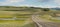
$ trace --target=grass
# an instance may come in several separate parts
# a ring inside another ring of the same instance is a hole
[[[48,19],[55,22],[60,22],[60,20],[54,19]]]
[[[9,20],[5,21],[0,20],[0,26],[1,27],[1,26],[4,27],[8,27],[12,26],[10,27],[17,26],[22,26],[23,25],[25,21],[13,21],[11,20],[7,21]],[[5,24],[7,26],[4,26]],[[3,26],[2,26],[2,25],[3,25]]]
[[[0,27],[10,27],[11,26],[11,27],[16,27],[17,26],[17,27],[27,27],[27,25],[28,25],[28,27],[34,27],[34,23],[30,19],[28,20],[27,19],[30,18],[30,15],[24,15],[24,14],[32,14],[32,12],[27,12],[27,11],[0,11],[0,18],[13,18],[14,16],[18,18],[23,18],[21,20],[0,20],[0,24],[1,26]],[[28,23],[28,24],[25,24],[25,23]],[[3,25],[3,26],[2,25]],[[4,26],[5,25],[5,26]]]
[[[57,18],[53,17],[48,20],[50,20],[54,22],[60,22],[60,20]]]
[[[35,25],[31,19],[28,18],[31,18],[31,14],[35,13],[31,11],[31,12],[30,11],[0,11],[0,18],[13,18],[13,17],[22,18],[21,20],[0,20],[0,25],[6,25],[6,27],[10,27],[11,26],[14,25],[14,27],[16,27],[17,24],[17,27],[35,27]],[[47,14],[48,12],[45,12],[45,14],[43,13],[42,16],[39,17],[42,17],[43,19],[47,19],[47,20],[54,21],[54,22],[60,22],[60,20],[52,19],[51,18],[54,18]],[[16,10],[15,8],[13,10],[15,9]],[[9,26],[9,25],[11,25]],[[8,9],[8,8],[7,8]],[[11,8],[10,9],[11,9]],[[18,9],[19,10],[19,9]],[[42,12],[42,11],[41,12]]]
[[[35,25],[34,24],[33,21],[29,18],[24,20],[0,20],[0,27],[34,27]],[[2,26],[2,25],[4,25]],[[4,26],[5,25],[5,26]]]
[[[39,17],[43,17],[41,18],[45,19],[56,22],[56,21],[59,22],[60,20],[52,19],[49,18],[53,18],[49,15],[46,14],[49,12],[42,12],[42,10],[40,9],[26,8],[0,8],[0,18],[13,18],[14,17],[21,18],[21,20],[0,20],[0,27],[31,27],[35,27],[35,25],[31,19],[29,18],[31,18],[31,14],[35,13],[33,12],[39,12],[37,11],[41,12],[40,11],[43,13],[39,13],[43,15]],[[22,10],[20,11],[15,11],[17,10]],[[5,11],[2,11],[3,10]],[[6,10],[7,10],[7,11],[6,12]],[[23,11],[24,10],[26,11]],[[3,25],[4,26],[2,26],[2,25]]]
[[[45,15],[47,14],[40,16],[42,18],[48,20],[55,22],[60,22],[60,20],[57,19],[49,15]]]
[[[28,15],[22,15],[25,14],[33,14],[31,12],[27,12],[21,11],[0,11],[0,18],[11,18],[15,16],[18,18],[22,17],[25,18],[23,17],[27,18],[30,16]]]
[[[15,16],[18,18],[26,18],[26,19],[31,17],[31,15],[27,15],[28,14],[32,14],[32,12],[27,11],[29,12],[25,11],[0,11],[0,18],[13,18]],[[43,15],[39,17],[43,17],[41,18],[46,19],[53,21],[59,21],[60,22],[59,20],[53,19],[49,19],[52,18],[50,15],[46,14]],[[25,13],[26,15],[24,15]]]
[[[21,27],[35,27],[35,24],[34,23],[30,23],[28,24],[27,24]]]
[[[35,24],[31,19],[30,17],[28,20],[27,19],[25,25],[21,26],[22,27],[35,27]]]

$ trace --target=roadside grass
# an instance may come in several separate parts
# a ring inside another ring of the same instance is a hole
[[[32,18],[28,18],[23,26],[20,27],[35,27],[35,23],[30,19]]]
[[[35,24],[34,23],[30,23],[28,24],[27,24],[21,27],[35,27]]]
[[[56,19],[48,19],[55,22],[60,22],[60,20]]]
[[[60,20],[58,20],[58,19],[46,14],[39,17],[41,17],[41,18],[54,22],[60,22]]]

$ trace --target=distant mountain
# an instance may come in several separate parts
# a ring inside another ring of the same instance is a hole
[[[49,8],[52,10],[60,10],[60,8]]]

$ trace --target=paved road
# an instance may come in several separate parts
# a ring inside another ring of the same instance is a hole
[[[60,23],[50,22],[46,20],[40,19],[39,18],[39,14],[38,16],[36,12],[35,14],[32,15],[32,19],[38,26],[39,27],[60,27]]]

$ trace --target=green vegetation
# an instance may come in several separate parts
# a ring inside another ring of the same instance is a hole
[[[37,11],[35,10],[37,9],[32,8],[22,7],[13,7],[5,6],[7,7],[2,6],[1,8],[0,6],[0,18],[11,18],[16,17],[21,19],[19,20],[0,20],[0,25],[4,25],[1,27],[9,27],[9,25],[11,26],[15,25],[13,26],[17,27],[15,26],[20,27],[27,27],[28,24],[28,27],[34,27],[36,25],[32,22],[34,21],[30,21],[32,20],[30,19],[32,14]],[[5,25],[7,26],[4,26]]]
[[[36,13],[34,12],[39,12],[39,15],[42,15],[40,17],[44,19],[45,19],[56,22],[60,22],[60,20],[55,19],[53,16],[55,16],[55,14],[53,13],[58,12],[58,11],[53,11],[48,8],[44,8],[34,7],[21,7],[9,6],[0,6],[0,18],[13,18],[14,17],[21,18],[21,20],[0,20],[0,24],[4,24],[3,25],[7,23],[9,23],[7,25],[11,24],[14,25],[12,24],[18,25],[20,27],[34,27],[34,25],[35,25],[33,21],[31,21],[31,18],[32,14]],[[17,23],[18,24],[16,24],[16,23]],[[25,24],[26,23],[28,24]],[[9,26],[8,25],[8,27],[9,27]],[[60,12],[60,11],[59,11],[59,12]],[[53,18],[54,18],[54,19],[53,19]]]
[[[48,20],[55,22],[60,22],[60,20],[56,17],[58,16],[55,16],[54,12],[53,14],[49,12],[50,13],[45,12],[46,13],[43,12],[41,13],[45,13],[44,14],[40,16],[40,18]]]
[[[26,27],[28,24],[28,27],[34,27],[34,23],[29,19],[30,20],[26,19],[24,20],[0,20],[0,26],[2,27],[11,27],[9,26],[14,27],[12,26],[17,27]],[[4,26],[2,26],[2,25],[3,25]]]
[[[50,9],[48,8],[44,8],[41,10],[46,11],[50,11]]]

